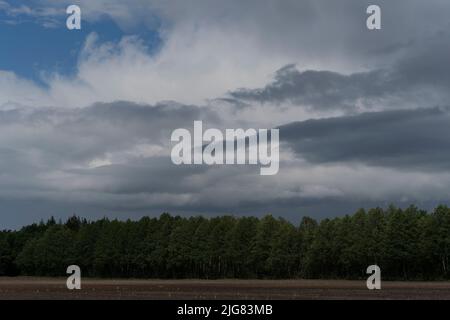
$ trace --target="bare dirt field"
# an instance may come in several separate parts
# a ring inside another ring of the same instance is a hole
[[[323,280],[182,280],[101,280],[87,279],[83,280],[81,290],[68,291],[65,284],[66,279],[60,278],[32,278],[21,277],[17,278],[0,278],[0,299],[443,299],[450,300],[450,282],[382,282],[382,290],[371,291],[366,288],[365,281]]]

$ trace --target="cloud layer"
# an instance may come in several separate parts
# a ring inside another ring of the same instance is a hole
[[[96,21],[106,14],[129,33],[138,28],[156,29],[163,41],[156,50],[137,36],[124,36],[119,42],[104,42],[94,33],[86,37],[74,75],[44,72],[43,86],[19,77],[12,70],[0,70],[0,198],[5,205],[0,210],[0,224],[15,226],[51,215],[64,216],[74,213],[92,216],[110,215],[123,218],[168,211],[181,214],[276,214],[298,221],[305,213],[319,217],[346,213],[361,206],[385,205],[391,203],[429,206],[450,200],[449,135],[450,35],[448,31],[448,1],[432,0],[433,5],[416,0],[405,2],[380,1],[383,12],[383,29],[374,33],[365,29],[365,10],[369,1],[262,1],[199,1],[194,4],[183,1],[120,1],[76,1],[82,7],[84,20]],[[170,160],[170,134],[176,128],[192,128],[194,120],[202,120],[210,128],[280,128],[281,146],[280,173],[272,177],[261,177],[257,166],[174,166]],[[0,8],[12,17],[59,22],[61,2],[46,0],[22,8],[0,2]],[[37,18],[28,9],[39,8]]]

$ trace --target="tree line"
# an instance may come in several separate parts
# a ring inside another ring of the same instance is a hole
[[[319,221],[305,216],[297,226],[284,219],[268,215],[262,218],[225,216],[212,218],[196,217],[185,218],[164,213],[158,218],[145,217],[137,221],[122,221],[105,219],[90,221],[74,216],[63,222],[57,222],[52,218],[46,222],[30,225],[16,231],[0,231],[0,276],[28,275],[33,276],[64,276],[67,266],[74,264],[81,266],[83,276],[102,277],[171,278],[202,278],[206,279],[229,278],[342,278],[354,279],[367,277],[366,268],[373,263],[380,266],[383,279],[414,279],[431,280],[450,279],[450,208],[441,205],[429,213],[413,206],[403,209],[391,206],[387,209],[375,208],[367,211],[360,209],[355,214]]]

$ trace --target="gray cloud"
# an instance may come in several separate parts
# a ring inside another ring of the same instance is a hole
[[[394,167],[398,169],[411,168],[418,170],[433,170],[437,171],[450,169],[450,113],[449,108],[431,108],[423,109],[379,112],[362,114],[353,116],[314,120],[288,124],[280,127],[280,133],[282,141],[288,142],[298,155],[313,163],[346,162],[357,162],[377,166],[383,166]]]
[[[99,104],[83,109],[25,109],[0,112],[0,141],[2,156],[0,160],[0,198],[4,204],[0,210],[0,222],[5,226],[14,226],[52,215],[62,217],[75,213],[94,218],[103,215],[118,217],[135,217],[167,211],[177,214],[247,214],[262,215],[270,212],[296,221],[303,214],[313,214],[319,217],[337,213],[347,213],[360,206],[392,202],[402,199],[404,204],[413,200],[417,203],[434,203],[445,198],[443,193],[450,184],[447,162],[450,156],[440,148],[447,148],[449,116],[447,109],[430,109],[397,111],[363,114],[357,116],[305,121],[281,126],[282,155],[279,175],[271,177],[261,177],[257,166],[174,166],[169,157],[171,129],[178,127],[190,128],[194,120],[203,119],[208,125],[221,127],[216,113],[204,107],[186,106],[170,103],[150,106],[123,102],[109,104]],[[291,147],[296,153],[294,157],[284,156]],[[361,170],[354,167],[356,162],[370,167]],[[368,180],[375,181],[377,188],[367,187]],[[36,210],[30,215],[24,214],[34,205]],[[396,168],[391,171],[370,166]],[[136,147],[151,146],[149,150]],[[99,162],[91,166],[96,158]]]
[[[357,110],[357,103],[366,105],[382,99],[386,96],[392,94],[398,90],[397,85],[392,78],[392,75],[386,71],[376,71],[346,75],[328,71],[314,71],[312,70],[301,72],[296,69],[295,65],[287,65],[276,72],[273,82],[261,89],[240,89],[230,93],[231,97],[238,100],[280,104],[287,102],[305,107],[311,109],[324,111],[328,110],[341,109],[349,112]]]
[[[310,110],[324,112],[338,110],[350,113],[372,110],[429,107],[448,103],[450,98],[448,90],[450,83],[450,67],[448,61],[450,54],[450,33],[446,31],[440,31],[432,36],[419,42],[408,45],[408,51],[403,54],[391,65],[369,71],[346,74],[328,71],[311,70],[301,71],[293,64],[286,65],[275,73],[273,81],[262,88],[253,89],[243,88],[230,92],[228,99],[234,103],[244,105],[251,103],[265,104],[270,103],[280,105],[288,103],[300,106]]]
[[[171,102],[158,104],[153,106],[143,105],[127,102],[118,102],[107,104],[97,104],[89,108],[75,109],[49,108],[33,109],[18,109],[6,111],[0,111],[0,130],[3,134],[0,138],[2,148],[14,150],[25,150],[38,153],[49,167],[59,163],[87,161],[97,156],[102,156],[109,152],[119,151],[133,146],[139,143],[143,143],[167,145],[171,133],[174,129],[197,120],[207,119],[213,123],[218,121],[217,115],[212,111],[193,106],[182,105]]]
[[[177,128],[192,124],[194,120],[208,119],[208,123],[213,123],[218,120],[213,112],[193,106],[186,106],[173,103],[166,103],[152,106],[123,102],[107,104],[98,104],[88,108],[78,109],[18,109],[7,111],[0,111],[0,143],[1,147],[0,170],[2,177],[0,183],[1,193],[21,197],[25,195],[58,190],[74,190],[120,192],[128,192],[132,189],[136,192],[145,192],[150,189],[142,186],[142,180],[147,179],[152,188],[159,188],[162,193],[172,187],[176,191],[176,186],[170,182],[177,175],[186,171],[199,171],[184,169],[174,170],[171,178],[168,171],[171,165],[165,167],[158,164],[163,157],[167,158],[171,132]],[[164,163],[171,164],[170,159],[164,159]],[[131,181],[133,186],[127,186]]]

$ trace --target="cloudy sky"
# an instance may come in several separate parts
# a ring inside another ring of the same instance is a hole
[[[426,209],[450,200],[450,2],[446,0],[367,1],[363,0],[326,1],[322,0],[233,0],[159,1],[155,0],[17,1],[0,0],[0,205],[0,228],[13,228],[53,216],[63,219],[73,213],[90,218],[102,217],[137,218],[143,215],[158,215],[164,211],[184,215],[252,214],[260,216],[269,213],[296,221],[305,215],[320,218],[351,213],[360,207],[415,204]],[[273,176],[260,176],[258,166],[174,166],[170,159],[170,133],[177,128],[192,129],[194,120],[202,120],[207,128],[280,128],[280,172]],[[67,31],[65,9],[70,4],[80,5],[82,12],[82,30]],[[370,31],[366,28],[366,7],[377,3],[382,9],[382,30]]]

